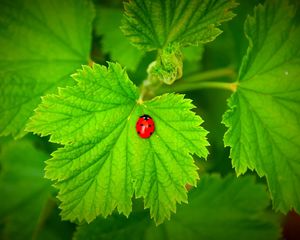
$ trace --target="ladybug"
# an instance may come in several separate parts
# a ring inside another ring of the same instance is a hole
[[[141,138],[148,138],[154,133],[155,127],[153,119],[148,115],[144,115],[140,117],[139,118],[136,124],[136,130],[138,134]]]

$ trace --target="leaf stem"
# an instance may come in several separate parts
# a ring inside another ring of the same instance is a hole
[[[212,88],[223,89],[235,92],[237,87],[238,82],[219,82],[215,81],[215,79],[227,77],[227,78],[234,79],[236,78],[236,72],[232,67],[228,67],[216,69],[198,73],[192,74],[183,78],[171,85],[163,84],[162,80],[157,83],[157,81],[153,81],[154,78],[152,78],[151,72],[152,62],[147,69],[148,75],[147,79],[143,82],[140,88],[140,96],[137,103],[142,103],[144,99],[151,99],[153,96],[168,92],[181,92],[190,91],[207,88]]]
[[[228,68],[223,68],[211,70],[199,73],[194,74],[186,77],[184,79],[185,82],[193,82],[208,81],[217,78],[226,77],[235,78],[236,74],[233,68],[227,67]]]
[[[238,83],[236,82],[229,82],[231,83],[225,82],[210,82],[204,81],[206,82],[194,82],[190,83],[186,82],[182,82],[178,84],[175,84],[171,86],[165,86],[160,89],[159,90],[159,94],[165,93],[168,92],[181,92],[190,91],[208,88],[212,88],[228,90],[234,92],[236,91]]]
[[[51,213],[56,205],[55,200],[52,196],[49,196],[49,197],[46,202],[41,212],[37,223],[32,235],[32,239],[34,240],[37,239],[38,235],[42,228],[44,223]]]

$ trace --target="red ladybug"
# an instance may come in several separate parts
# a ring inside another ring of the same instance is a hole
[[[141,138],[149,138],[153,133],[155,129],[155,127],[153,119],[148,115],[142,115],[138,120],[136,124],[136,130],[138,134]]]

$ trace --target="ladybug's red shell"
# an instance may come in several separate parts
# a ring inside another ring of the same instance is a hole
[[[142,115],[138,120],[136,124],[136,130],[138,134],[141,138],[149,138],[153,133],[155,129],[155,127],[153,119],[148,115]]]

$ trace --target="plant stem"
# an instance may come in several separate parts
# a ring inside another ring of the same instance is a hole
[[[221,68],[193,74],[187,76],[171,85],[162,84],[162,80],[159,81],[160,84],[157,84],[157,82],[153,82],[151,76],[151,70],[150,72],[151,67],[154,62],[149,65],[147,70],[148,76],[142,84],[141,89],[141,93],[139,98],[138,103],[142,103],[146,99],[151,99],[153,96],[168,92],[180,92],[189,91],[207,88],[212,88],[223,89],[235,92],[237,87],[238,82],[217,82],[213,80],[220,78],[226,77],[232,79],[236,79],[236,73],[232,67]]]
[[[195,82],[206,81],[217,78],[225,77],[229,77],[234,78],[236,74],[234,70],[232,68],[228,67],[227,68],[223,68],[207,71],[204,72],[191,75],[184,78],[183,81],[188,82]]]
[[[38,235],[42,228],[46,220],[49,216],[53,210],[56,204],[55,202],[55,198],[54,200],[50,195],[45,204],[45,205],[42,210],[39,217],[38,221],[35,228],[33,232],[32,239],[33,240],[37,239]]]
[[[169,92],[180,92],[189,91],[207,88],[211,88],[222,89],[232,91],[236,91],[237,85],[239,83],[235,82],[228,83],[226,82],[194,82],[190,83],[186,82],[180,82],[182,83],[175,84],[171,86],[165,86],[160,89],[159,90],[159,94]]]

